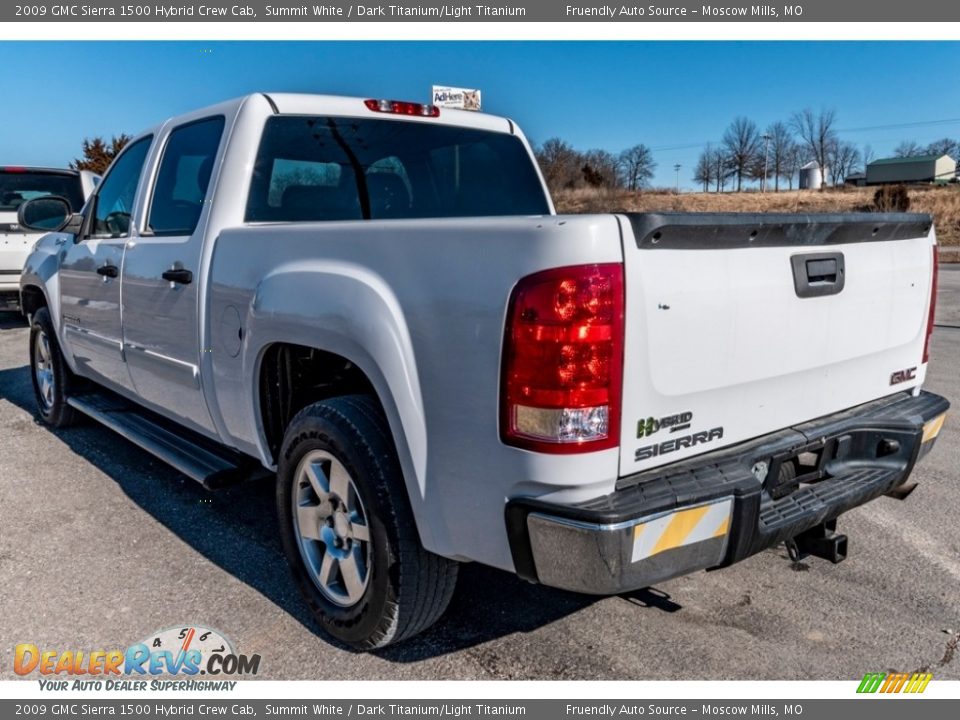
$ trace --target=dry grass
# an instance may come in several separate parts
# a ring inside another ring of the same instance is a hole
[[[667,191],[639,192],[582,189],[557,193],[554,198],[558,212],[565,213],[665,211],[694,212],[841,212],[868,211],[873,209],[874,188],[845,188],[825,191],[789,191],[761,193],[754,192],[734,193],[688,193],[678,194]],[[941,245],[960,246],[960,186],[910,188],[911,211],[929,213],[934,217],[938,240]]]

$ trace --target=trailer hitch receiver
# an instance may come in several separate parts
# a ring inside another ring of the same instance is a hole
[[[847,536],[836,532],[837,522],[835,518],[815,526],[786,541],[788,555],[792,561],[796,562],[810,555],[828,560],[835,564],[840,562],[846,558],[848,550],[847,543]]]

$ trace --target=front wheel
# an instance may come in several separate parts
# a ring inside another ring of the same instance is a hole
[[[42,420],[47,424],[56,428],[67,427],[76,421],[76,412],[67,402],[68,394],[72,386],[74,378],[61,353],[49,312],[46,307],[41,307],[32,317],[30,332],[30,351],[31,377],[38,411]]]
[[[310,607],[325,630],[338,639],[358,649],[367,650],[383,647],[410,637],[432,625],[445,611],[455,587],[458,563],[425,551],[420,544],[398,461],[383,412],[371,397],[356,395],[330,399],[310,405],[295,416],[285,434],[278,471],[277,506],[284,549],[295,578]]]

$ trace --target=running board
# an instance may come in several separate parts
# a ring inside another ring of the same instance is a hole
[[[223,447],[187,429],[178,427],[163,418],[108,391],[94,391],[67,398],[68,404],[80,412],[92,418],[211,490],[221,489],[249,479],[266,477],[269,473],[253,459]]]

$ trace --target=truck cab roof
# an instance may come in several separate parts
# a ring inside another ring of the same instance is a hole
[[[305,93],[275,93],[259,92],[239,97],[173,117],[161,124],[145,130],[137,136],[157,133],[164,125],[173,124],[219,112],[228,115],[238,112],[243,105],[252,102],[265,102],[273,114],[308,115],[322,115],[372,117],[466,127],[496,132],[519,134],[515,124],[508,118],[478,112],[446,108],[439,108],[439,115],[434,117],[373,111],[364,103],[368,100],[377,98]],[[384,98],[394,102],[395,98]]]

